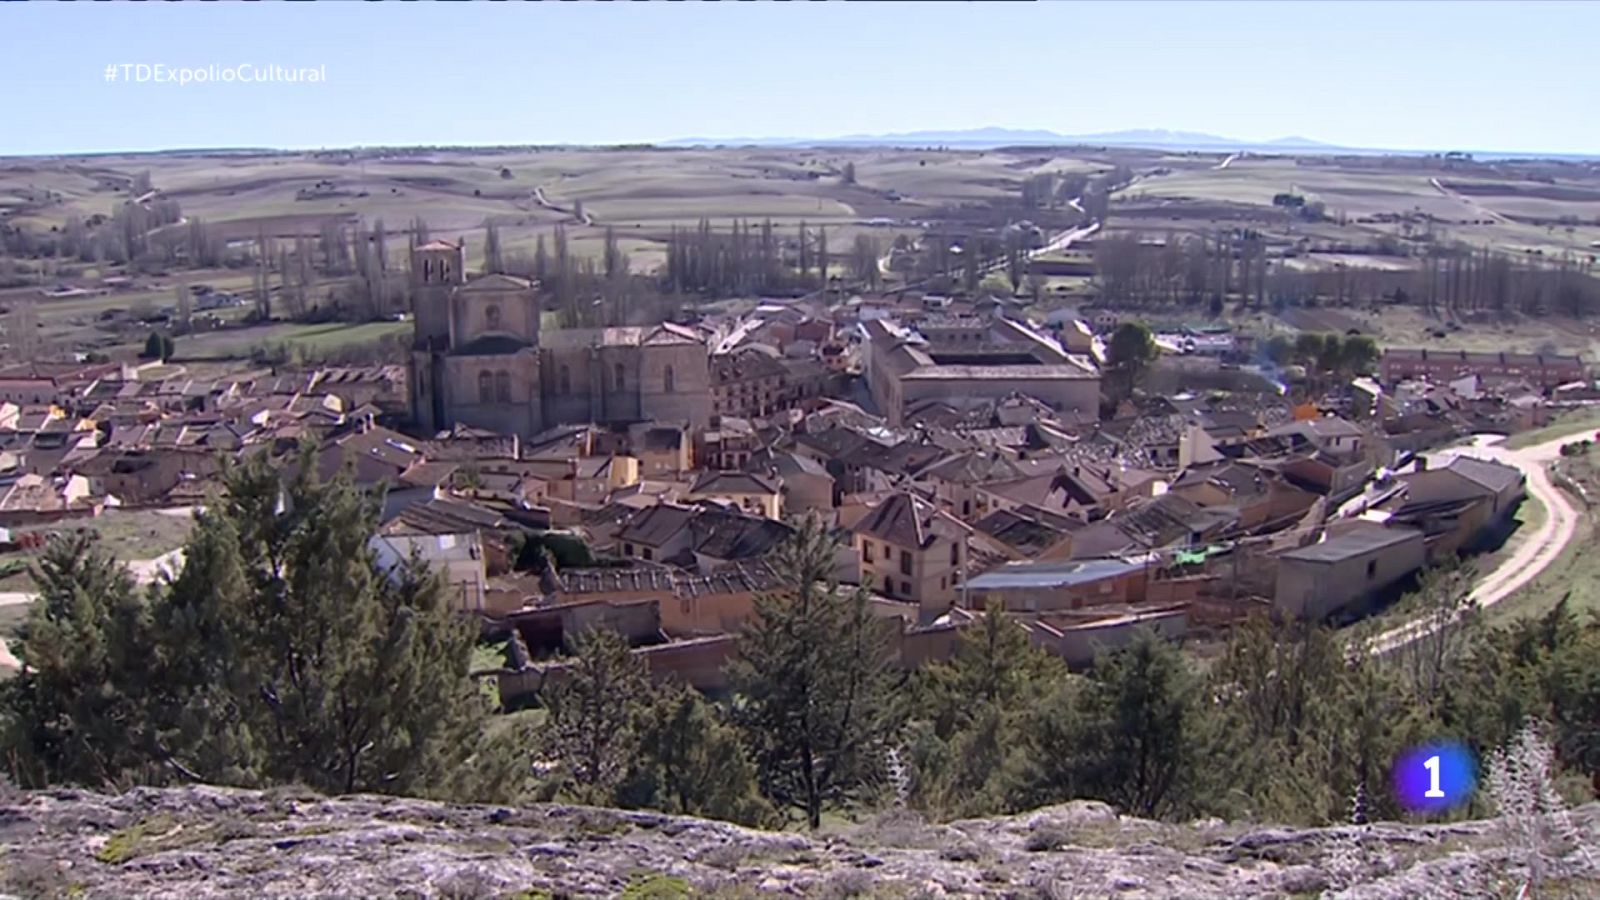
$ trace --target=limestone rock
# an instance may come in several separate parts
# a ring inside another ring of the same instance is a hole
[[[1401,896],[1464,897],[1498,893],[1524,870],[1526,851],[1506,844],[1492,823],[1315,829],[1251,828],[1216,822],[1170,825],[1122,817],[1101,803],[1071,803],[1018,815],[931,825],[905,813],[817,835],[764,832],[724,823],[652,813],[554,805],[521,808],[461,805],[376,796],[328,798],[291,790],[255,791],[192,787],[108,795],[69,790],[17,793],[0,802],[0,896],[109,898],[346,897],[458,898],[856,896],[929,897],[1087,896],[1129,898],[1250,898],[1324,895],[1352,900]],[[1545,862],[1544,870],[1583,890],[1600,887],[1592,851]],[[1600,804],[1573,812],[1574,827],[1592,836],[1600,827]]]

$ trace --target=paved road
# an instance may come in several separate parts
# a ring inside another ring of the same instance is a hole
[[[1546,470],[1547,464],[1559,457],[1559,446],[1575,439],[1581,432],[1576,433],[1540,444],[1515,450],[1502,447],[1498,436],[1479,436],[1471,446],[1428,455],[1430,465],[1446,462],[1454,456],[1467,456],[1503,462],[1521,468],[1526,476],[1528,493],[1543,504],[1547,513],[1544,521],[1509,553],[1494,570],[1485,574],[1469,596],[1477,608],[1487,608],[1507,598],[1537,577],[1555,560],[1575,535],[1580,515],[1565,493],[1551,483]],[[1424,616],[1375,635],[1369,647],[1376,653],[1385,654],[1430,634],[1435,628]]]
[[[1217,170],[1225,170],[1236,160],[1240,157],[1240,153],[1234,153],[1223,159],[1219,164],[1214,167]]]

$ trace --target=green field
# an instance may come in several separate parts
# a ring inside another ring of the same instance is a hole
[[[292,352],[298,347],[310,352],[327,352],[342,346],[373,343],[389,335],[409,335],[412,327],[409,322],[379,322],[356,324],[335,322],[316,324],[282,324],[225,330],[181,337],[176,340],[174,361],[213,360],[248,356],[254,348],[284,345]]]

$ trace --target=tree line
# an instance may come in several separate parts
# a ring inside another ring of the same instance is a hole
[[[1418,259],[1415,269],[1387,271],[1343,264],[1312,270],[1291,269],[1283,258],[1270,252],[1267,237],[1255,229],[1241,228],[1184,237],[1170,231],[1161,239],[1130,231],[1097,236],[1092,257],[1102,299],[1117,306],[1171,306],[1207,304],[1217,313],[1225,302],[1237,302],[1257,310],[1288,305],[1414,303],[1435,314],[1514,313],[1537,315],[1556,313],[1580,318],[1600,312],[1600,280],[1580,260],[1570,256],[1515,255],[1464,245],[1433,245]]]
[[[709,219],[703,219],[692,229],[673,227],[668,235],[666,263],[661,279],[662,288],[668,292],[723,297],[763,293],[774,294],[827,287],[833,257],[829,249],[827,228],[801,222],[792,241],[782,236],[769,218],[758,224],[736,219],[725,232],[713,228]],[[851,255],[851,267],[858,276],[867,274],[865,263],[861,257],[862,245],[858,242]],[[877,267],[874,253],[872,271]]]
[[[1461,604],[1470,579],[1430,579],[1419,602],[1440,611],[1441,629],[1400,654],[1379,660],[1326,628],[1253,620],[1237,628],[1212,666],[1201,670],[1175,646],[1147,635],[1076,674],[1033,644],[1016,621],[993,614],[964,629],[954,658],[913,672],[893,664],[895,623],[873,615],[867,593],[832,582],[833,543],[817,523],[805,523],[774,560],[791,586],[759,599],[755,617],[738,636],[729,698],[714,701],[675,684],[657,684],[619,636],[602,630],[581,635],[567,667],[539,691],[543,722],[496,729],[490,701],[468,676],[475,626],[450,608],[436,576],[411,561],[382,566],[369,548],[379,501],[340,475],[322,481],[311,452],[285,467],[258,456],[229,469],[225,492],[199,516],[178,575],[142,591],[94,541],[77,535],[53,542],[39,564],[40,592],[17,644],[23,670],[0,688],[0,742],[10,777],[25,787],[75,783],[100,788],[204,782],[255,787],[293,782],[331,793],[364,791],[501,802],[553,799],[659,809],[768,825],[904,806],[935,819],[1013,812],[1076,798],[1101,799],[1132,815],[1179,820],[1202,816],[1317,824],[1343,820],[1352,796],[1368,797],[1373,817],[1401,817],[1385,785],[1388,764],[1401,748],[1448,735],[1484,752],[1505,742],[1530,718],[1545,721],[1571,792],[1600,769],[1600,623],[1581,621],[1562,606],[1542,617],[1490,629]]]

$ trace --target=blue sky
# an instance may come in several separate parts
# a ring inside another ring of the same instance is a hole
[[[426,143],[605,143],[701,136],[814,136],[996,126],[1082,133],[1138,128],[1203,131],[1251,141],[1298,135],[1351,146],[1600,153],[1594,36],[1600,33],[1600,4],[1457,2],[1078,3],[1043,0],[1035,3],[278,3],[0,4],[0,83],[7,85],[0,154],[239,146],[303,148]],[[122,63],[326,66],[326,84],[207,85],[105,83],[105,66]]]

